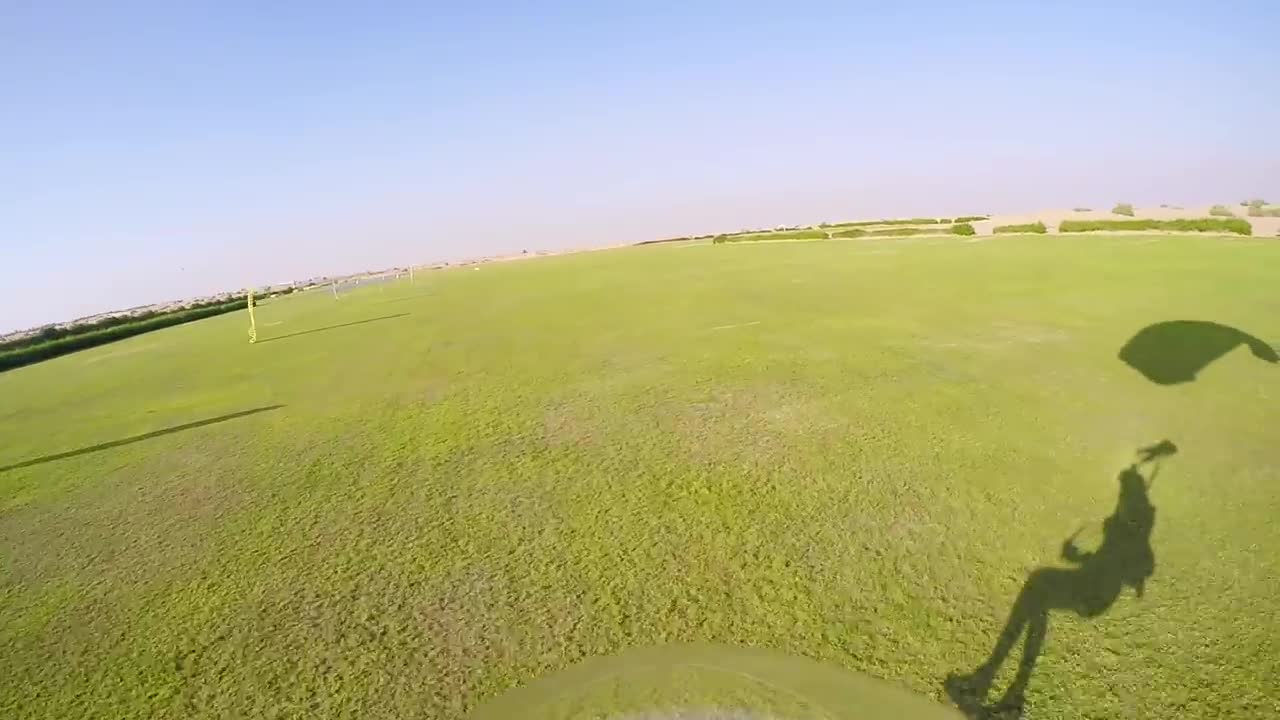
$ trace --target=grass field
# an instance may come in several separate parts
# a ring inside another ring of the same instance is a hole
[[[441,271],[335,299],[325,291],[278,299],[259,308],[259,344],[248,345],[243,311],[163,330],[0,374],[0,718],[264,717],[457,718],[486,697],[589,656],[685,640],[771,648],[866,672],[942,700],[947,676],[971,671],[988,656],[1030,573],[1059,562],[1064,539],[1107,558],[1103,521],[1126,504],[1122,475],[1140,448],[1167,439],[1178,447],[1147,492],[1156,510],[1148,539],[1155,563],[1141,598],[1128,586],[1089,617],[1055,609],[1026,694],[1028,718],[1255,718],[1280,716],[1280,369],[1235,343],[1232,327],[1274,343],[1280,339],[1280,243],[1260,238],[1115,236],[860,239],[834,242],[659,245]],[[1176,319],[1211,321],[1227,327],[1174,325],[1126,358],[1222,354],[1196,374],[1141,374],[1118,356],[1141,329]],[[1088,573],[1065,574],[1066,592],[1092,592]],[[1009,684],[1021,650],[1014,648],[995,685]],[[1150,482],[1155,462],[1136,469]]]

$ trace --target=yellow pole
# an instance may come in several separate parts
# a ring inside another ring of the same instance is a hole
[[[247,305],[250,319],[249,340],[251,344],[256,342],[257,338],[256,327],[256,320],[254,310],[255,305],[254,300],[253,290],[249,289],[247,297]]]

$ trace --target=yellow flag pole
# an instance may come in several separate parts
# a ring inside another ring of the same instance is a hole
[[[251,344],[256,342],[257,338],[256,327],[256,321],[254,309],[255,305],[254,300],[253,290],[249,289],[247,296],[247,306],[250,319],[249,340]]]

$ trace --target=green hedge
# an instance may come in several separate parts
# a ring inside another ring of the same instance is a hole
[[[864,232],[866,237],[890,237],[907,236],[938,233],[941,229],[931,228],[895,227],[868,231]]]
[[[1201,218],[1195,219],[1154,220],[1150,219],[1118,220],[1063,220],[1059,226],[1059,232],[1122,231],[1160,230],[1179,232],[1225,232],[1248,236],[1252,234],[1252,226],[1245,220],[1238,218]]]
[[[838,223],[831,226],[841,228],[874,226],[881,225],[933,225],[942,223],[943,221],[937,218],[908,218],[904,219],[890,219],[859,221]]]
[[[897,237],[927,234],[935,234],[945,232],[943,228],[930,227],[926,228],[902,227],[892,227],[873,230],[858,227],[856,228],[848,228],[833,232],[832,238],[884,237]]]
[[[176,312],[188,312],[226,305],[230,301],[222,299],[194,304],[177,311],[167,310],[150,310],[130,315],[118,315],[101,319],[91,322],[59,327],[52,326],[43,328],[31,335],[5,342],[0,342],[0,353],[27,347],[41,345],[67,337],[81,335],[170,315]],[[243,305],[246,299],[242,296],[234,301]]]
[[[1005,225],[995,227],[993,231],[996,234],[1045,234],[1047,229],[1043,222],[1038,221],[1033,223]]]
[[[950,228],[950,232],[956,235],[965,236],[972,236],[976,234],[976,231],[970,223],[966,222],[962,222],[954,225]]]
[[[16,368],[63,355],[160,329],[246,308],[246,300],[242,298],[231,302],[151,316],[145,319],[131,323],[118,324],[105,328],[67,336],[37,344],[20,347],[0,352],[0,371]]]
[[[777,231],[769,231],[756,233],[724,236],[727,242],[737,242],[767,240],[801,240],[824,239],[828,238],[827,231],[818,229],[805,229],[803,230]]]
[[[984,221],[989,219],[989,216],[983,215],[981,216],[963,216],[955,218],[955,223],[966,223],[978,221]]]
[[[834,238],[852,238],[865,236],[868,232],[866,230],[859,227],[851,227],[841,230],[833,231],[832,236]]]

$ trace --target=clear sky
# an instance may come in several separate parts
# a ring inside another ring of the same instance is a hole
[[[1193,204],[1280,194],[1280,2],[1087,2],[567,3],[80,2],[0,0],[0,331],[127,306],[312,276],[529,249],[570,247],[766,225],[879,216],[1015,211],[1116,202]]]

